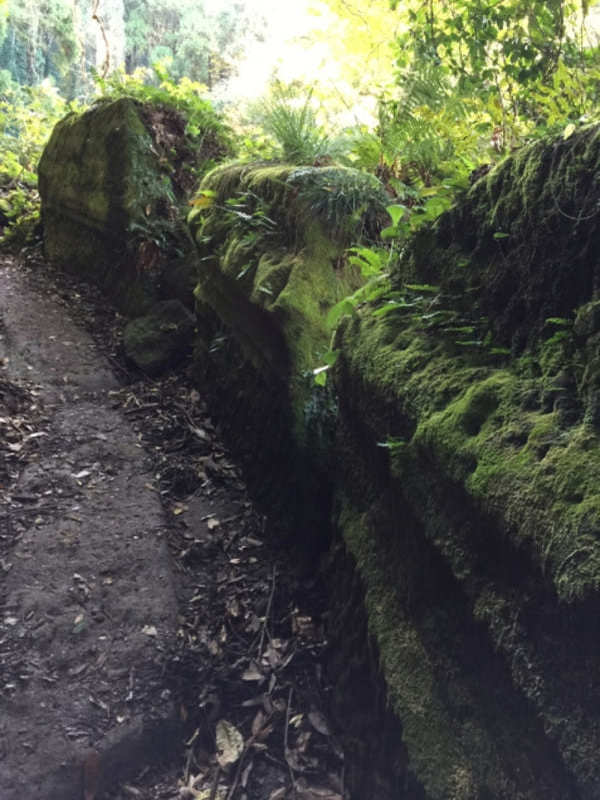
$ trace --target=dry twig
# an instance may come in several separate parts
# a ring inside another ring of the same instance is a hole
[[[258,649],[258,655],[262,655],[263,645],[268,623],[271,612],[275,590],[276,580],[276,567],[274,564],[272,571],[272,582],[270,594],[265,614],[264,622],[262,628]]]

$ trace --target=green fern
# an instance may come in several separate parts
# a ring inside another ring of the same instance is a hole
[[[319,123],[313,104],[313,90],[309,90],[304,97],[299,97],[290,89],[278,83],[274,88],[272,96],[264,100],[254,109],[253,116],[267,134],[275,140],[282,161],[296,165],[304,165],[313,164],[318,158],[327,155],[332,157],[335,147],[332,139]]]
[[[380,181],[374,176],[357,170],[344,167],[332,167],[314,168],[310,167],[293,170],[286,182],[297,191],[298,198],[308,214],[319,218],[328,225],[334,235],[348,235],[356,241],[376,240],[387,216],[386,209],[389,199]]]

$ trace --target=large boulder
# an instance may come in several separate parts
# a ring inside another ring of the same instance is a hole
[[[313,369],[325,366],[332,333],[326,315],[342,299],[364,283],[359,269],[346,258],[346,250],[355,239],[375,235],[388,198],[378,180],[352,169],[260,164],[221,166],[205,177],[190,223],[201,254],[196,292],[197,312],[207,345],[197,351],[196,374],[210,393],[232,441],[251,466],[249,481],[268,503],[270,511],[293,523],[308,551],[318,543],[329,520],[335,402],[329,387],[315,384]]]
[[[185,228],[179,220],[178,204],[182,199],[182,188],[177,181],[177,170],[185,159],[191,166],[195,157],[185,137],[185,121],[173,110],[146,106],[128,97],[116,100],[100,102],[82,114],[71,113],[55,127],[39,164],[39,188],[41,197],[45,248],[48,258],[63,268],[80,274],[99,284],[128,313],[142,313],[160,297],[163,276],[173,258],[188,254],[187,267],[180,281],[185,286],[196,261]]]

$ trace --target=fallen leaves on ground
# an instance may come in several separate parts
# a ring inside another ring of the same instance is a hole
[[[76,288],[67,277],[57,276],[55,290],[83,324],[89,324],[97,341],[126,384],[111,394],[112,401],[137,429],[140,445],[150,454],[147,490],[159,493],[170,521],[169,543],[180,600],[177,647],[169,659],[169,678],[184,732],[181,741],[181,763],[148,769],[107,796],[115,800],[141,796],[146,800],[175,800],[182,798],[213,800],[346,799],[343,756],[327,714],[331,690],[325,670],[324,593],[316,579],[298,576],[285,551],[276,549],[277,532],[255,508],[247,494],[241,472],[223,445],[200,392],[180,374],[152,380],[131,373],[120,357],[122,319],[95,290]],[[0,436],[14,446],[8,449],[8,467],[31,455],[43,440],[43,415],[36,407],[35,386],[19,389],[0,382]],[[80,470],[72,480],[86,481],[94,478]],[[150,620],[142,632],[152,638],[156,631]],[[86,591],[82,583],[74,580],[74,591]]]
[[[320,612],[322,597],[317,581],[299,577],[282,553],[269,544],[268,522],[257,513],[247,495],[241,474],[217,438],[217,430],[197,391],[179,377],[169,376],[160,381],[140,381],[114,393],[114,401],[134,420],[144,446],[153,453],[154,481],[173,520],[170,545],[182,583],[187,585],[187,598],[182,605],[178,638],[180,650],[174,657],[173,670],[180,673],[181,716],[196,732],[185,748],[187,766],[174,796],[215,800],[261,800],[283,798],[345,800],[343,755],[326,714],[330,690],[322,661],[327,644]]]

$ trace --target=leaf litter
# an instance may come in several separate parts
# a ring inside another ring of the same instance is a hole
[[[173,657],[172,668],[181,714],[191,732],[185,743],[185,767],[177,782],[177,795],[164,783],[149,784],[150,774],[141,783],[146,797],[269,800],[277,797],[345,799],[343,756],[326,717],[330,688],[325,675],[324,658],[327,645],[322,617],[323,595],[317,581],[296,575],[283,553],[273,549],[268,521],[258,513],[247,496],[243,480],[231,457],[220,443],[206,407],[180,376],[170,375],[160,381],[139,380],[113,395],[124,409],[146,409],[135,416],[144,446],[154,454],[154,486],[172,515],[171,550],[186,600],[182,602],[178,638],[180,649]],[[209,439],[193,434],[197,426],[211,433]],[[117,792],[111,797],[124,798],[126,794]],[[208,501],[215,511],[206,511]]]
[[[170,374],[156,381],[131,371],[122,358],[121,342],[123,319],[96,290],[45,268],[33,274],[44,290],[60,295],[72,316],[88,328],[125,385],[112,393],[114,405],[135,424],[141,446],[149,453],[154,478],[148,486],[158,493],[170,519],[170,546],[179,599],[179,624],[176,649],[170,656],[168,677],[183,728],[180,765],[169,763],[141,768],[138,777],[110,790],[105,800],[200,798],[208,800],[277,800],[283,798],[346,800],[343,756],[327,714],[332,689],[325,670],[324,592],[317,579],[296,574],[287,554],[275,547],[276,536],[271,523],[255,510],[235,461],[220,441],[218,431],[198,390],[181,374]],[[0,473],[0,488],[4,492],[20,464],[43,439],[43,414],[36,406],[35,387],[4,386],[0,371],[0,436],[12,446]],[[83,481],[91,478],[86,468],[73,477]],[[36,265],[39,253],[28,256],[32,267]],[[156,635],[150,624],[143,632],[148,636]]]

